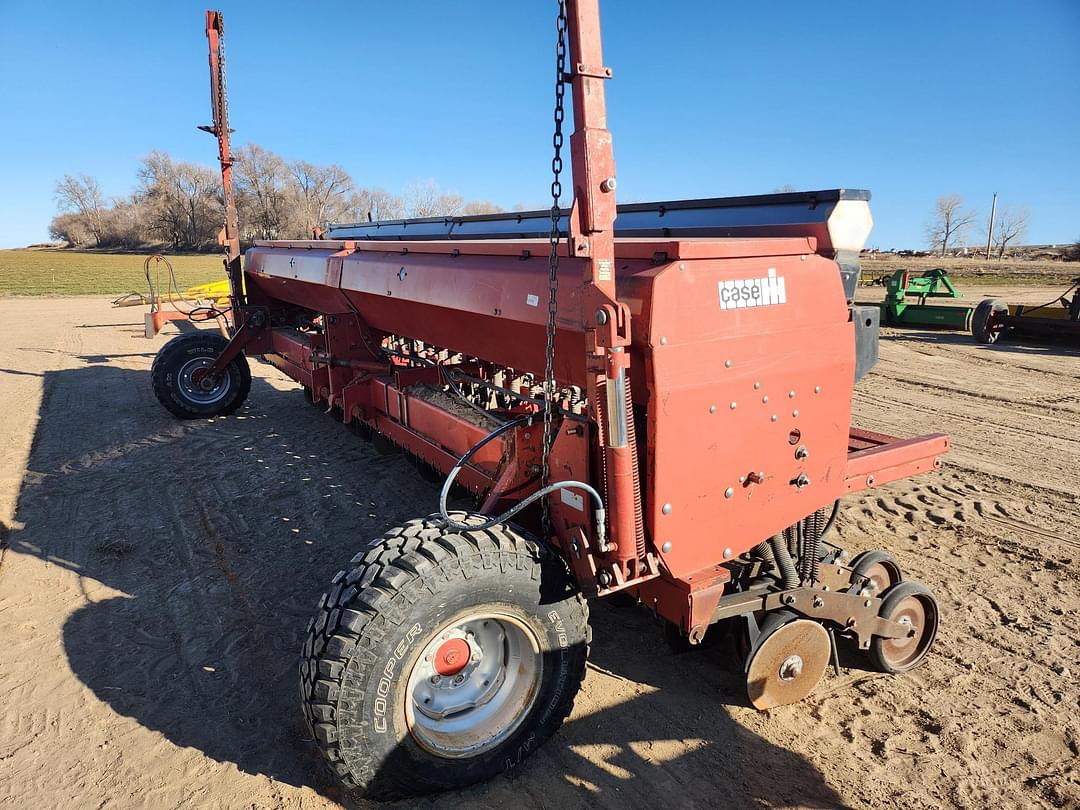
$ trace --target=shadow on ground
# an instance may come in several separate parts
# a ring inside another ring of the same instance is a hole
[[[281,391],[256,378],[248,405],[232,418],[179,423],[154,402],[147,373],[115,367],[108,356],[92,356],[78,369],[46,373],[40,418],[17,510],[17,527],[7,534],[8,554],[34,555],[120,592],[76,608],[63,627],[63,641],[73,674],[115,711],[217,761],[343,800],[310,742],[298,711],[295,673],[302,631],[326,582],[364,543],[385,528],[433,509],[436,493],[401,456],[385,456],[307,403],[299,390]],[[721,806],[754,807],[793,804],[839,808],[843,803],[808,760],[763,740],[734,721],[727,706],[738,689],[738,677],[725,667],[723,646],[702,654],[674,656],[650,619],[637,611],[596,607],[593,662],[608,674],[591,676],[592,688],[606,676],[639,685],[632,700],[583,713],[523,766],[491,783],[465,792],[420,800],[420,806]]]

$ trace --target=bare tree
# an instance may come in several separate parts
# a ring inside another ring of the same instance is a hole
[[[289,186],[292,178],[287,164],[280,156],[255,144],[249,144],[238,150],[236,155],[235,174],[237,201],[242,229],[248,236],[259,239],[270,239],[304,235],[305,226],[296,227],[289,221],[291,212]]]
[[[464,198],[457,194],[443,192],[437,183],[433,179],[410,184],[404,191],[405,207],[409,217],[457,216],[461,213],[465,203]]]
[[[104,237],[104,227],[103,214],[106,206],[96,179],[84,174],[76,176],[66,175],[55,185],[55,195],[60,210],[75,213],[81,220],[82,228],[92,237],[96,245],[100,245]]]
[[[83,216],[72,211],[58,213],[51,221],[49,227],[49,235],[53,239],[65,242],[70,247],[80,247],[94,242],[94,238],[88,229]]]
[[[483,200],[473,200],[464,204],[461,213],[464,215],[473,215],[494,214],[503,213],[506,209],[492,202]]]
[[[1026,209],[999,208],[995,220],[993,234],[993,242],[997,250],[999,260],[1003,257],[1009,243],[1023,239],[1027,229],[1029,214]]]
[[[403,218],[405,214],[405,207],[402,198],[381,188],[360,188],[351,196],[348,206],[348,216],[355,221],[380,221]]]
[[[935,204],[933,212],[925,227],[926,238],[929,245],[940,252],[941,257],[945,255],[950,245],[960,242],[966,230],[975,221],[977,214],[972,210],[964,210],[963,197],[957,193],[939,197]]]
[[[144,207],[144,212],[149,228],[177,248],[199,249],[212,242],[223,217],[220,179],[216,172],[206,167],[184,162],[174,162],[167,154],[156,151],[145,157],[139,171],[140,186],[135,200]]]
[[[290,166],[297,201],[296,213],[302,224],[308,231],[315,226],[323,226],[329,221],[338,219],[349,210],[353,183],[351,177],[344,169],[337,165],[317,166],[305,161],[297,161]]]

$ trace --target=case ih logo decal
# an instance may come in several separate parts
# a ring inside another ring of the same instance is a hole
[[[720,307],[723,310],[785,304],[786,300],[785,282],[783,277],[777,277],[775,268],[769,268],[766,277],[759,278],[722,281],[718,282]]]

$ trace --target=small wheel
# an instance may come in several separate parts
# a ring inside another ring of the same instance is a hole
[[[972,334],[979,343],[990,344],[996,343],[1002,333],[1001,329],[991,329],[991,321],[994,315],[1008,314],[1008,304],[999,299],[985,299],[977,305],[972,316],[971,327]]]
[[[231,414],[244,402],[250,390],[251,376],[248,364],[242,353],[232,360],[217,380],[210,380],[205,375],[205,370],[210,368],[229,341],[216,332],[196,331],[173,338],[159,350],[152,365],[151,376],[154,393],[161,404],[174,415],[183,419],[203,418]]]
[[[852,574],[851,578],[852,584],[847,591],[865,596],[877,596],[883,594],[891,587],[903,581],[902,571],[896,558],[886,550],[872,550],[858,554],[851,562]]]
[[[776,611],[766,616],[761,626],[761,633],[748,656],[745,667],[747,695],[751,705],[760,710],[797,702],[810,694],[820,680],[828,664],[831,649],[828,633],[822,625],[813,620],[796,618],[788,611]]]
[[[570,710],[583,677],[590,637],[586,604],[572,582],[564,561],[506,525],[480,531],[455,531],[429,518],[390,531],[355,558],[350,569],[338,573],[308,627],[300,668],[300,688],[305,717],[319,747],[343,784],[371,798],[386,799],[461,787],[489,778],[523,760],[556,731]]]
[[[907,671],[918,665],[924,658],[934,642],[938,630],[939,616],[937,603],[932,593],[925,585],[914,581],[908,581],[897,584],[886,592],[879,611],[879,617],[899,622],[911,628],[907,638],[892,639],[877,637],[872,639],[869,654],[871,660],[878,669],[887,673],[898,673]]]

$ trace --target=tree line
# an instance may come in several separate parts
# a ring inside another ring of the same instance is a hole
[[[340,165],[315,165],[303,160],[291,161],[253,143],[237,150],[233,171],[242,240],[312,238],[313,229],[329,222],[361,221],[413,217],[499,213],[505,209],[487,200],[469,200],[443,189],[433,180],[415,182],[396,195],[382,188],[358,186]],[[95,177],[84,174],[63,176],[54,186],[58,212],[49,225],[50,237],[76,247],[131,248],[162,244],[173,250],[200,250],[212,248],[225,221],[221,173],[204,165],[175,160],[165,152],[154,151],[140,160],[135,190],[126,196],[106,200]]]

